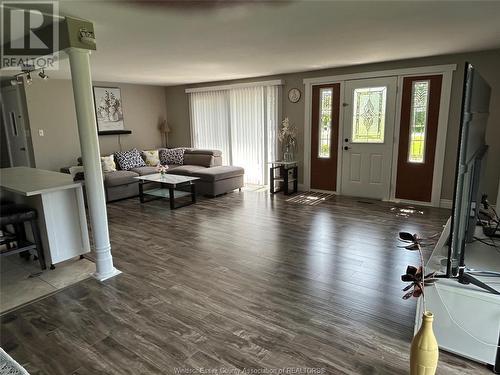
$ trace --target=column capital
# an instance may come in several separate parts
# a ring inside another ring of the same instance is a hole
[[[74,54],[78,53],[91,55],[91,50],[80,48],[74,47],[71,47],[67,48],[63,51],[65,52],[69,55],[70,54]]]

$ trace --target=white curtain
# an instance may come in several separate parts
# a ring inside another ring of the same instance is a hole
[[[265,149],[264,126],[264,87],[249,87],[234,89],[230,90],[230,124],[232,159],[233,165],[242,166],[245,170],[245,179],[246,183],[261,185],[265,183],[264,178]]]
[[[267,144],[267,162],[278,160],[279,150],[278,134],[279,122],[279,107],[278,103],[279,93],[279,86],[266,86],[266,122]],[[266,172],[266,183],[268,176]]]
[[[200,148],[214,148],[222,151],[224,164],[240,166],[245,169],[245,183],[262,185],[267,183],[267,162],[275,159],[277,154],[278,106],[279,86],[252,86],[224,90],[190,93],[191,129],[193,147]]]
[[[231,154],[229,132],[229,103],[227,91],[210,91],[208,92],[198,92],[190,94],[191,128],[192,146],[196,148],[207,149],[216,149],[222,151],[222,160],[224,165],[231,165]]]

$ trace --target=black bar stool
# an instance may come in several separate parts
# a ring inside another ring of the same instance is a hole
[[[4,206],[13,205],[14,203],[14,202],[5,198],[1,197],[3,198],[0,198],[0,214]],[[12,235],[8,233],[7,227],[5,226],[0,226],[0,231],[1,229],[2,233],[1,237],[8,236],[12,237]],[[5,244],[8,246],[9,246],[9,244]]]
[[[22,204],[10,203],[0,205],[0,227],[2,231],[2,235],[0,238],[0,245],[6,246],[0,250],[0,256],[5,256],[35,250],[42,270],[46,270],[46,265],[39,229],[36,220],[37,216],[37,212],[32,208]],[[31,228],[34,242],[28,241],[26,236],[25,223],[29,223]],[[9,230],[10,226],[14,230]]]

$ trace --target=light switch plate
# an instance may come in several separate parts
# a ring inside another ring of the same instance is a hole
[[[38,129],[38,133],[40,137],[43,137],[44,135],[44,130],[42,129]]]

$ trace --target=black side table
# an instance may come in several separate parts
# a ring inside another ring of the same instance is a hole
[[[298,161],[274,161],[273,162],[269,162],[270,166],[270,176],[269,180],[270,188],[270,193],[274,194],[278,192],[283,191],[285,195],[290,195],[298,192]],[[282,182],[282,188],[276,189],[275,182]],[[290,184],[294,184],[292,190],[289,190]]]

